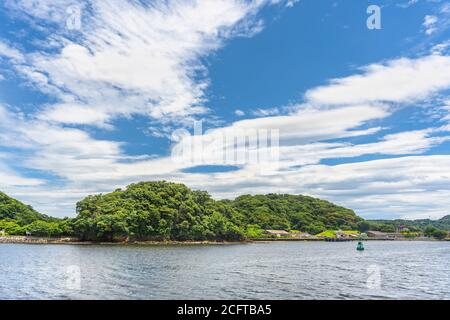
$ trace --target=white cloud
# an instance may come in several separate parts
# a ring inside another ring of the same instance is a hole
[[[55,22],[58,23],[65,22],[68,16],[67,9],[70,5],[78,4],[79,5],[81,1],[73,0],[5,0],[6,6],[14,10],[20,11],[20,12],[32,17],[47,21]]]
[[[239,109],[235,110],[234,114],[237,116],[241,117],[245,115],[245,112]]]
[[[401,59],[392,60],[382,64],[373,64],[362,68],[363,73],[333,80],[327,85],[310,90],[306,93],[306,97],[312,104],[327,105],[354,104],[359,103],[381,102],[404,103],[416,100],[424,99],[428,96],[440,90],[444,90],[450,88],[450,57],[436,54],[415,59],[399,58]]]
[[[443,55],[445,54],[450,46],[450,40],[446,40],[446,41],[437,44],[432,47],[431,52],[432,54]]]
[[[279,129],[282,139],[296,139],[302,142],[353,136],[356,134],[362,134],[359,131],[355,132],[351,130],[360,126],[372,120],[381,119],[389,115],[386,105],[378,105],[364,105],[346,106],[341,108],[331,109],[319,109],[313,108],[309,109],[305,109],[300,106],[297,112],[284,116],[277,116],[243,120],[236,122],[231,126],[231,129]]]
[[[96,140],[80,129],[64,128],[37,120],[32,120],[26,119],[8,111],[3,107],[0,106],[0,131],[2,138],[2,145],[22,149],[31,152],[31,156],[25,157],[20,161],[24,166],[53,173],[61,177],[70,178],[71,174],[75,174],[89,170],[94,170],[95,165],[107,167],[112,164],[117,160],[124,158],[121,154],[120,146],[119,142]]]
[[[209,84],[202,59],[222,46],[225,39],[249,32],[254,35],[253,22],[260,26],[259,20],[255,20],[258,10],[265,5],[282,2],[265,0],[246,1],[236,0],[219,0],[191,1],[157,1],[144,5],[136,1],[91,1],[89,10],[84,10],[83,22],[79,38],[69,40],[62,35],[54,36],[52,40],[61,42],[62,49],[57,54],[39,53],[29,55],[30,63],[25,66],[19,65],[18,70],[44,92],[52,91],[53,95],[60,99],[60,103],[50,106],[41,117],[53,121],[68,124],[84,124],[104,126],[112,118],[137,114],[146,115],[163,122],[182,120],[207,111],[205,91]],[[9,5],[42,19],[61,20],[70,1],[24,1]]]
[[[440,9],[440,13],[445,14],[449,14],[450,12],[450,3],[446,2],[447,3],[443,3]]]
[[[398,7],[404,8],[408,8],[412,6],[418,2],[418,0],[409,0],[408,2],[400,4],[397,4]]]
[[[433,33],[437,30],[436,25],[437,21],[438,23],[438,19],[436,16],[430,15],[426,15],[424,19],[423,25],[425,29],[425,32],[428,36],[429,35]]]
[[[14,186],[36,186],[44,184],[44,181],[40,179],[29,178],[22,175],[16,172],[0,161],[0,190],[4,190],[9,187]]]
[[[264,109],[260,108],[256,110],[252,111],[252,114],[257,117],[264,117],[277,115],[281,113],[281,111],[279,108],[275,107],[274,108]]]
[[[94,108],[91,106],[66,103],[64,104],[53,105],[37,116],[39,119],[63,124],[76,124],[95,125],[100,127],[109,128],[108,121],[109,123],[110,118],[108,114],[101,111],[100,112],[101,108]]]
[[[328,159],[339,159],[357,157],[367,155],[389,155],[393,156],[422,154],[435,146],[439,145],[444,142],[450,140],[450,136],[432,136],[433,130],[421,130],[417,131],[408,131],[384,136],[380,141],[362,144],[352,144],[343,142],[325,143],[313,143],[302,145],[284,146],[280,148],[281,158],[281,162],[280,166],[286,168],[295,167],[313,164],[319,164],[321,160]]]
[[[288,0],[286,4],[286,7],[293,7],[296,3],[300,1],[301,0]]]
[[[24,61],[24,57],[20,51],[16,49],[11,47],[11,46],[0,40],[0,57],[2,56],[11,59],[16,62],[19,63]]]

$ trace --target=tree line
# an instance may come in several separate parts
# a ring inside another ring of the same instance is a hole
[[[32,235],[50,237],[67,236],[76,237],[84,241],[152,240],[157,241],[170,240],[174,241],[197,240],[226,241],[240,241],[245,239],[262,237],[264,229],[298,230],[315,234],[328,230],[360,230],[385,228],[385,224],[365,221],[351,210],[326,201],[307,196],[283,194],[253,195],[242,195],[233,200],[214,200],[206,191],[192,190],[185,185],[163,181],[133,183],[124,189],[118,189],[111,193],[88,196],[76,204],[76,217],[59,219],[40,214],[30,207],[0,192],[0,229],[11,235],[24,234],[30,231]]]

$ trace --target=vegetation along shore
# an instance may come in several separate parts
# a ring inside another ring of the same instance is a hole
[[[197,243],[239,242],[251,240],[352,240],[363,236],[371,239],[388,240],[411,239],[436,239],[443,240],[449,237],[450,225],[450,215],[437,220],[366,220],[356,215],[354,211],[323,200],[307,196],[283,194],[251,195],[242,195],[233,200],[215,200],[205,191],[191,190],[186,185],[162,181],[131,184],[123,190],[119,189],[107,194],[90,195],[76,204],[76,218],[57,218],[39,213],[31,207],[0,192],[0,243],[99,243],[103,242],[156,243]]]

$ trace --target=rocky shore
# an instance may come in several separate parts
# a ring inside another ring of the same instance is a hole
[[[216,245],[233,244],[251,242],[251,241],[234,242],[212,241],[125,241],[103,242],[82,241],[77,238],[49,238],[37,237],[15,236],[0,236],[0,244],[66,244],[87,245],[91,244],[102,245],[127,245],[125,244],[134,245],[212,245],[210,244]]]
[[[69,244],[76,243],[78,244],[83,243],[78,240],[79,239],[73,238],[45,238],[37,237],[17,236],[0,236],[0,243],[22,244],[41,244],[64,243]]]

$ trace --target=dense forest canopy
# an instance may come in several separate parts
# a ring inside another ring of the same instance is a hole
[[[231,207],[212,199],[208,193],[203,191],[194,191],[181,184],[163,182],[144,182],[130,185],[124,190],[117,190],[109,194],[90,196],[81,201],[77,205],[77,217],[74,223],[74,229],[83,239],[94,240],[99,238],[104,239],[111,239],[115,237],[128,237],[143,240],[241,240],[245,237],[239,225],[237,214]]]
[[[74,236],[84,240],[101,241],[124,240],[202,240],[235,241],[263,236],[263,229],[297,230],[316,234],[328,230],[365,230],[395,231],[399,225],[410,226],[413,231],[421,230],[432,236],[439,235],[440,229],[449,231],[450,215],[437,221],[427,220],[410,221],[406,220],[388,220],[366,221],[358,216],[351,210],[326,201],[307,196],[283,194],[251,195],[240,196],[233,200],[215,200],[205,191],[192,190],[182,184],[172,183],[164,181],[136,183],[110,193],[89,196],[77,203],[76,208],[77,216],[73,218],[57,219],[38,213],[32,208],[0,192],[0,229],[11,235],[24,233],[28,231],[37,236]]]
[[[263,229],[283,229],[287,230],[292,229],[310,232],[314,234],[329,229],[340,229],[351,230],[358,229],[358,224],[364,220],[357,216],[352,210],[335,205],[329,202],[311,197],[299,195],[279,194],[269,194],[267,195],[244,195],[239,197],[232,201],[224,201],[241,214],[244,220],[245,224],[253,224],[258,226]]]

